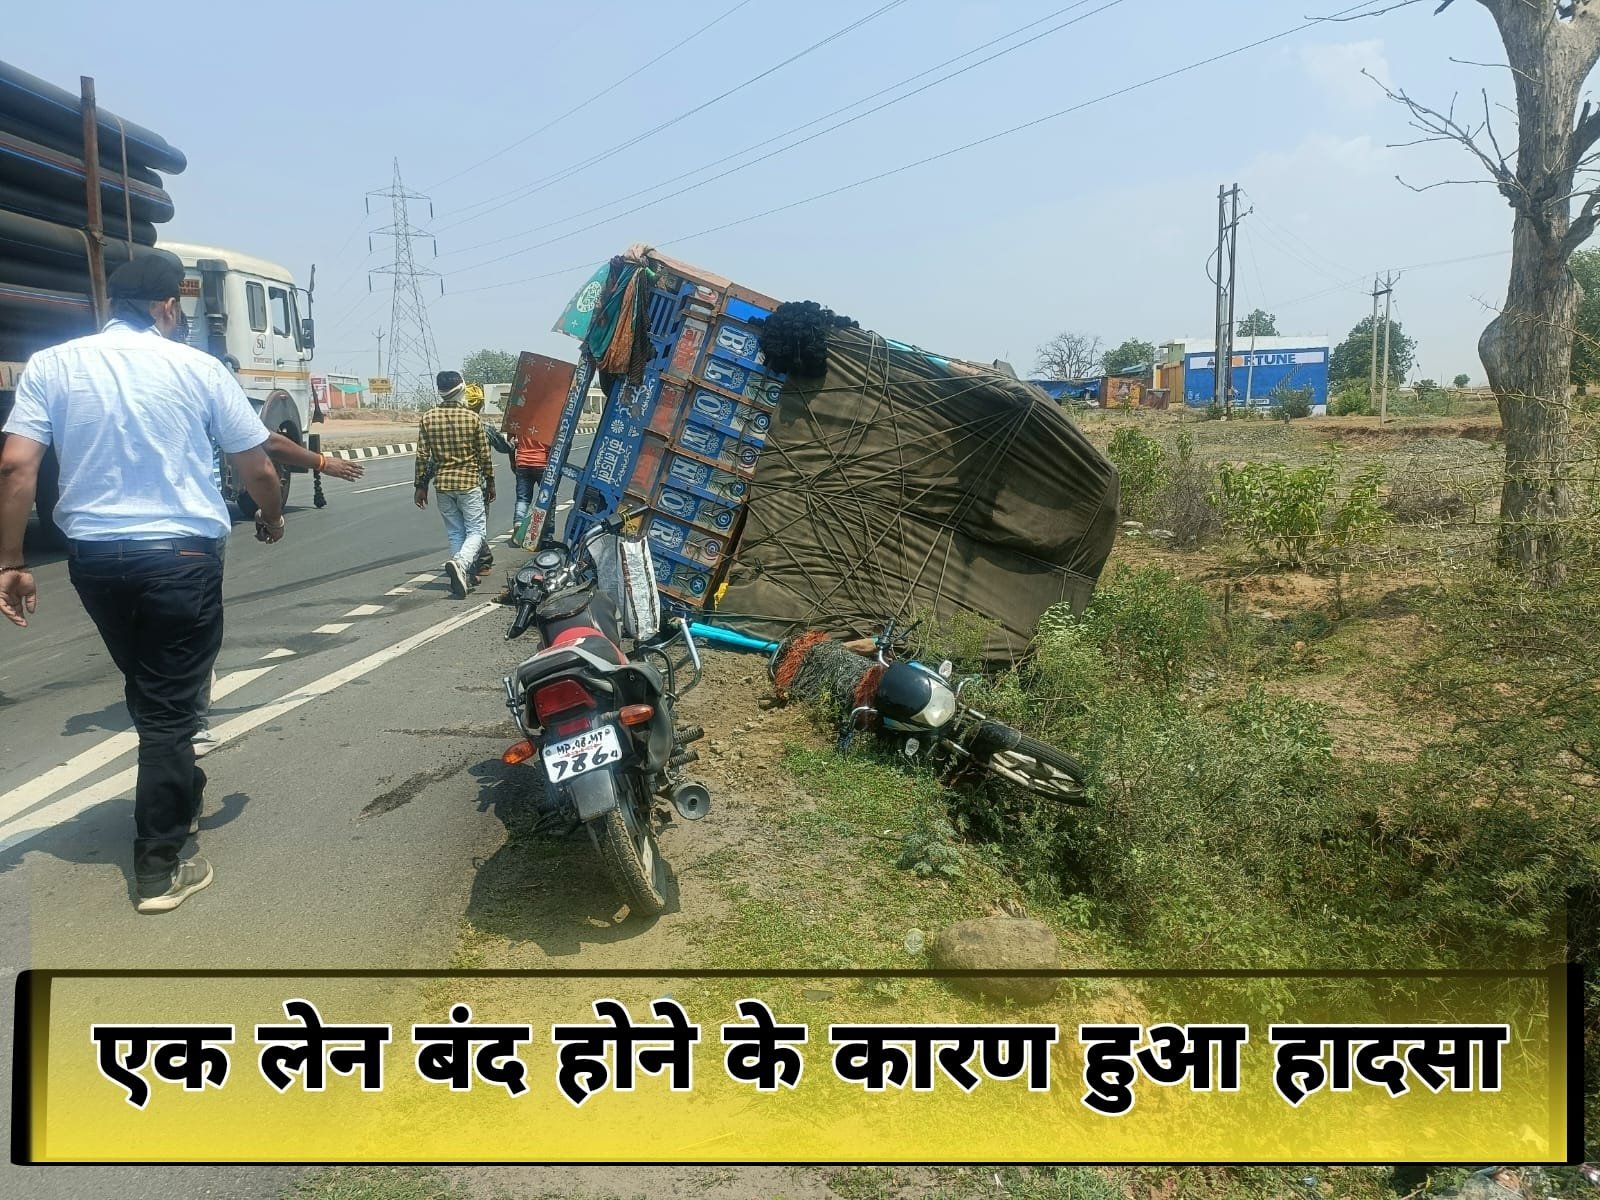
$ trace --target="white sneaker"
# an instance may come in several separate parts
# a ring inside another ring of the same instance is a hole
[[[215,732],[211,730],[209,726],[201,726],[193,736],[192,742],[196,759],[203,757],[221,744],[221,740]]]
[[[457,599],[463,599],[467,596],[469,589],[467,578],[459,563],[453,559],[446,562],[445,567],[450,581],[452,594]]]
[[[158,895],[141,897],[135,906],[140,913],[162,913],[176,908],[188,897],[210,885],[214,878],[213,868],[205,858],[195,857],[185,862],[179,863],[172,876],[170,888]]]

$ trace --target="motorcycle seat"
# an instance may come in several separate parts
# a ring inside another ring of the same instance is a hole
[[[629,661],[616,646],[596,628],[579,626],[561,633],[552,644],[552,648],[572,647],[593,655],[614,666],[623,666]]]
[[[662,673],[653,664],[629,661],[614,644],[590,632],[590,637],[579,636],[566,644],[553,646],[534,655],[518,666],[514,678],[518,691],[524,691],[535,682],[568,672],[579,671],[591,676],[597,683],[607,687],[613,686],[609,681],[615,679],[625,693],[638,694],[641,698],[661,695],[666,691]]]

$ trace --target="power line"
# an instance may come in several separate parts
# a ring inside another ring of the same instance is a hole
[[[1509,249],[1406,265],[1395,269],[1400,275],[1408,272],[1508,256],[1513,252]],[[1274,303],[1273,308],[1286,308],[1343,290],[1352,289],[1358,284],[1363,284],[1373,273],[1363,272],[1334,286],[1287,301]],[[1362,290],[1361,295],[1369,294]]]
[[[1104,0],[1099,7],[1063,22],[1029,38],[933,80],[915,89],[760,156],[667,194],[560,235],[453,271],[453,275],[462,274],[522,255],[568,239],[699,189],[776,157],[929,90],[947,81],[1014,51],[1035,43],[1050,35],[1125,2],[1125,0]],[[637,196],[754,150],[815,124],[833,114],[828,114],[755,145],[634,193]],[[455,253],[496,244],[581,218],[632,198],[623,197],[532,229],[469,247]],[[1056,16],[1063,12],[1082,7],[1093,0],[1079,0],[1050,16]],[[1003,41],[1032,26],[1025,26],[984,45],[993,45],[995,41]],[[986,47],[978,47],[948,61],[955,62]],[[866,101],[861,99],[834,112],[846,111]],[[875,96],[902,86],[907,80],[881,90]],[[925,70],[913,79],[929,73]]]
[[[1286,38],[1325,22],[1331,17],[1315,17],[1281,31],[1215,54],[994,133],[872,175],[768,209],[656,244],[662,246],[680,244],[820,201],[989,144],[1105,102],[1127,95]],[[581,268],[570,268],[561,271],[462,290],[459,294],[504,288],[568,273]],[[1341,17],[1368,6],[1367,0],[1331,15]],[[1402,6],[1420,1],[1402,0]]]
[[[467,212],[474,208],[483,208],[442,228],[447,230],[478,219],[519,200],[543,190],[642,142],[737,93],[863,26],[880,16],[904,4],[908,0],[889,0],[878,8],[774,65],[713,97],[678,115],[607,149],[522,187],[465,207],[457,212]]]
[[[531,132],[490,155],[432,185],[435,189],[453,181],[500,157],[559,124],[614,91],[696,39],[749,4],[753,0],[740,0],[736,4],[643,64]]]
[[[1265,214],[1259,211],[1260,202],[1255,196],[1250,196],[1252,205],[1257,211],[1258,218],[1275,241],[1291,247],[1297,247],[1306,256],[1315,261],[1306,264],[1331,274],[1336,274],[1344,269],[1344,265],[1338,263],[1298,235],[1278,224]]]

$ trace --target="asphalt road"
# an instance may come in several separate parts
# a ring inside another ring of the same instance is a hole
[[[469,901],[473,871],[505,838],[493,806],[513,782],[497,760],[512,734],[499,679],[522,655],[502,640],[507,611],[488,603],[521,554],[502,543],[513,509],[508,480],[491,510],[490,533],[500,533],[495,574],[464,602],[451,599],[441,570],[446,544],[440,518],[412,505],[410,457],[369,460],[363,481],[325,481],[328,508],[311,508],[309,477],[295,477],[285,541],[266,547],[237,525],[225,573],[226,628],[211,719],[226,743],[202,761],[210,779],[198,843],[217,870],[217,883],[170,915],[142,917],[131,907],[131,793],[135,750],[119,677],[73,591],[60,555],[38,557],[39,611],[27,630],[0,628],[0,958],[8,986],[22,968],[421,968],[446,966]],[[169,1168],[0,1168],[0,1197],[276,1197],[297,1172],[291,1169]],[[2,1027],[10,1062],[10,999]]]

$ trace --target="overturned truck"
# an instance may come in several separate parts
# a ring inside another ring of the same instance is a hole
[[[636,247],[595,273],[556,326],[583,341],[533,516],[530,540],[557,536],[550,524],[559,474],[577,482],[576,504],[561,535],[570,538],[619,506],[640,513],[665,606],[775,641],[804,628],[860,637],[893,617],[977,613],[993,623],[985,653],[992,659],[1013,659],[1025,649],[1044,610],[1064,602],[1077,612],[1088,602],[1115,537],[1118,501],[1117,473],[1053,401],[1003,368],[944,358],[856,327],[813,304],[783,304],[718,276]],[[607,400],[587,461],[569,463],[578,412],[591,381],[598,376]]]

